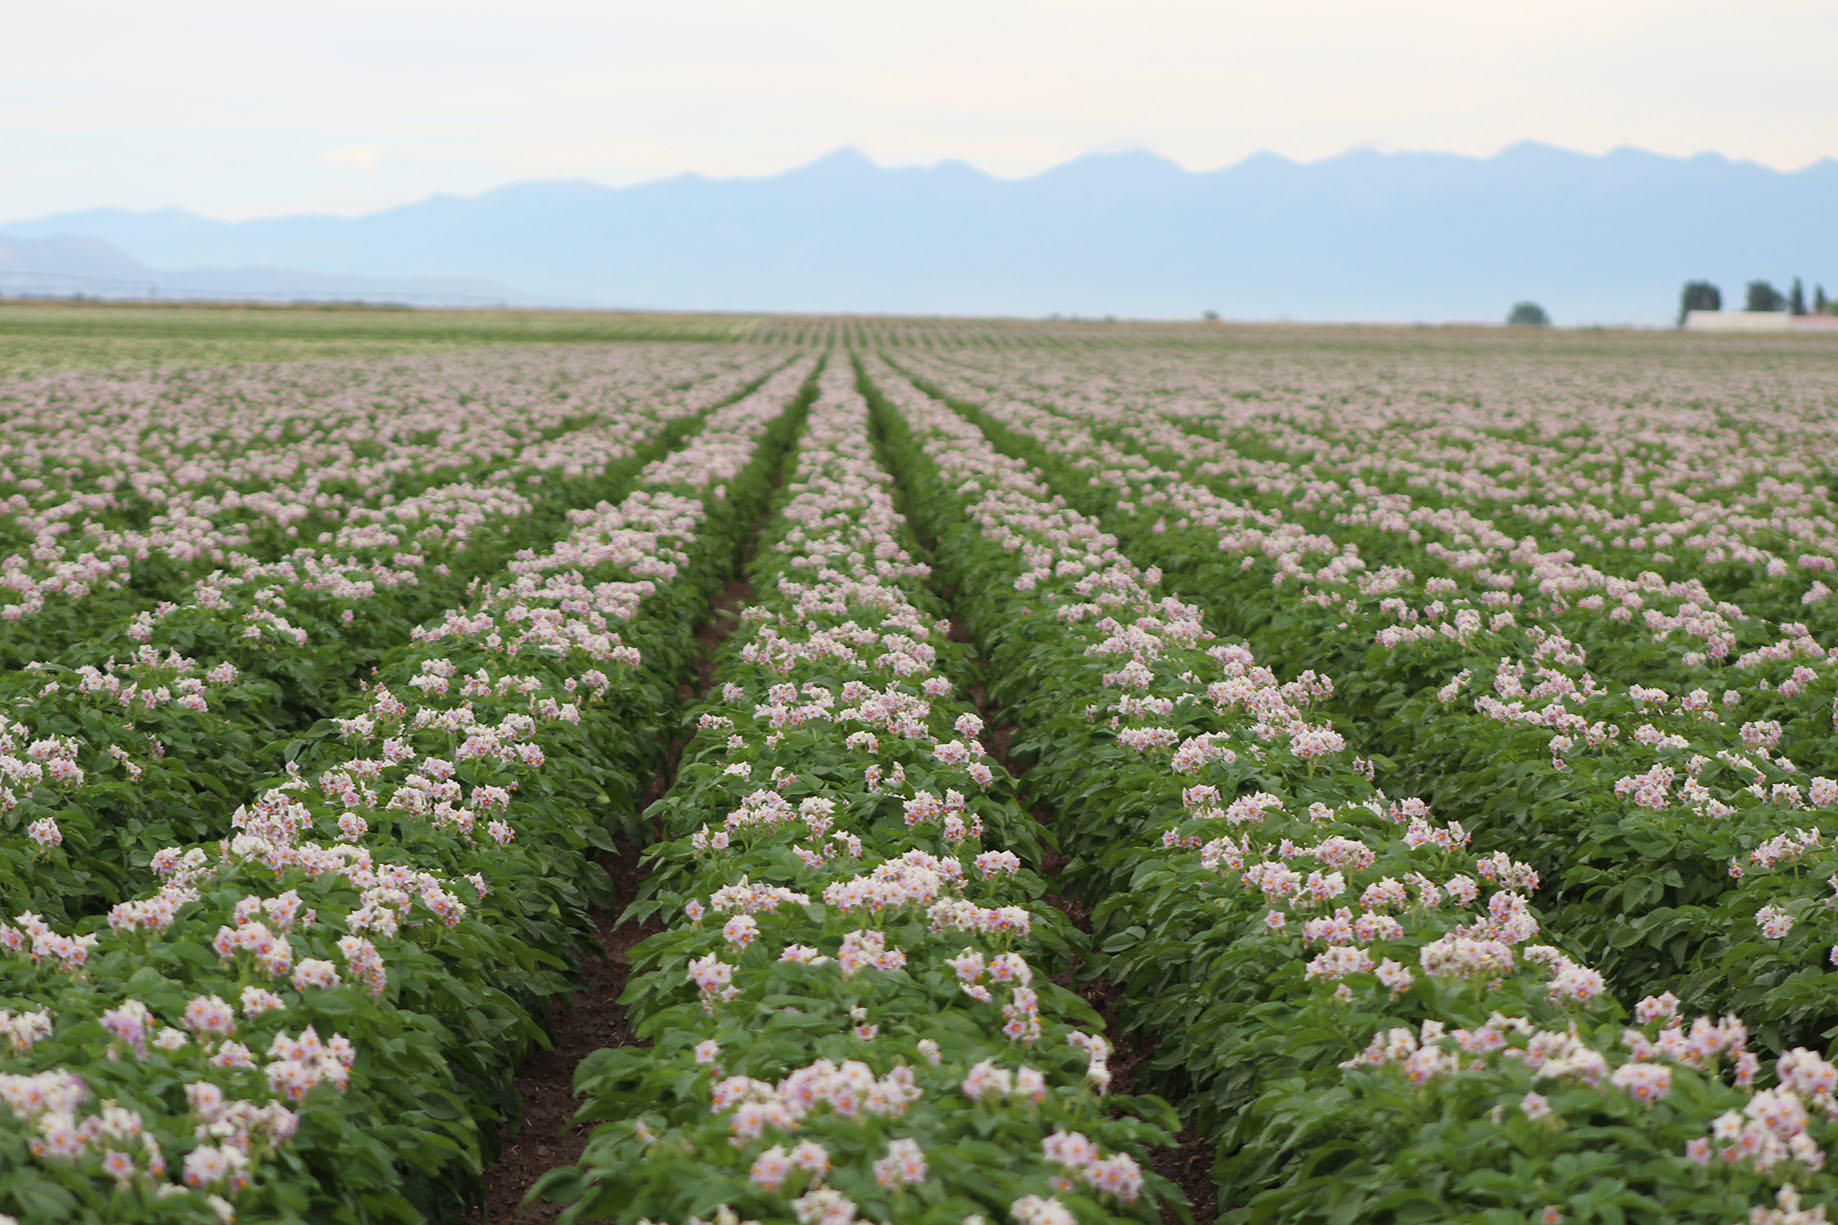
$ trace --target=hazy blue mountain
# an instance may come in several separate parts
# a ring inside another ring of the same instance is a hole
[[[28,285],[76,293],[90,289],[146,292],[155,279],[150,269],[115,246],[100,239],[70,234],[59,234],[41,238],[0,235],[0,291],[18,292]]]
[[[446,276],[381,276],[309,271],[296,268],[220,266],[157,268],[131,256],[112,242],[84,235],[61,233],[40,238],[0,232],[0,293],[12,295],[81,294],[98,297],[162,297],[200,299],[357,299],[474,306],[514,301],[517,296],[497,284],[477,278]]]
[[[1838,160],[1787,173],[1710,154],[1681,159],[1624,148],[1596,157],[1523,141],[1490,158],[1362,150],[1305,165],[1264,153],[1220,170],[1195,174],[1146,151],[1086,156],[1023,180],[999,179],[956,160],[921,168],[883,168],[850,149],[768,178],[716,180],[692,174],[615,189],[580,180],[515,183],[474,197],[439,196],[361,217],[295,216],[228,223],[171,208],[143,213],[104,208],[0,226],[0,236],[101,238],[153,267],[292,268],[332,278],[468,278],[509,287],[504,296],[531,302],[690,309],[1191,316],[1211,307],[1228,317],[1371,320],[1501,319],[1513,300],[1535,298],[1560,322],[1669,322],[1683,281],[1708,276],[1736,302],[1747,279],[1804,277],[1838,289]]]

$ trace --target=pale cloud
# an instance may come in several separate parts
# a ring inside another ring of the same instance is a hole
[[[606,0],[323,0],[307,8],[204,0],[21,6],[8,17],[8,47],[33,73],[0,91],[0,160],[14,172],[0,201],[0,219],[102,204],[184,206],[230,218],[296,211],[360,212],[441,191],[472,193],[525,177],[584,177],[617,184],[693,170],[716,176],[769,174],[848,144],[896,166],[960,157],[999,175],[1025,175],[1094,149],[1145,145],[1195,170],[1219,167],[1264,149],[1308,161],[1361,145],[1487,154],[1524,137],[1596,153],[1625,143],[1676,155],[1709,149],[1787,169],[1838,154],[1830,91],[1838,49],[1838,7],[1827,0],[1544,0],[1534,7],[1455,0],[1123,0],[929,0],[922,6],[863,5],[857,0],[687,0],[667,5]]]
[[[374,144],[335,145],[322,151],[320,160],[329,165],[353,169],[363,172],[370,172],[376,170],[383,154],[382,148]]]

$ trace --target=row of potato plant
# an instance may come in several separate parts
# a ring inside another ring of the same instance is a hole
[[[638,825],[632,808],[694,649],[690,634],[763,502],[812,366],[808,359],[781,370],[750,395],[715,412],[686,446],[647,465],[625,500],[573,512],[570,535],[418,630],[231,820],[218,841],[156,854],[160,887],[68,932],[25,914],[0,923],[0,1003],[13,1047],[0,1065],[0,1211],[29,1222],[199,1219],[419,1221],[477,1195],[487,1124],[516,1114],[508,1074],[542,1036],[531,1014],[572,983],[568,955],[589,940],[588,905],[610,900],[587,852]]]
[[[1124,1014],[1154,1019],[1160,1064],[1188,1086],[1185,1106],[1220,1138],[1220,1195],[1231,1220],[1731,1220],[1752,1208],[1781,1221],[1834,1191],[1821,1175],[1838,1071],[1814,1052],[1792,1050],[1767,1073],[1738,1019],[1687,1018],[1671,995],[1641,999],[1630,1024],[1596,972],[1545,944],[1528,900],[1537,874],[1503,853],[1475,854],[1459,825],[1436,825],[1420,800],[1390,799],[1371,785],[1378,763],[1351,760],[1340,733],[1307,720],[1309,702],[1333,692],[1330,680],[1308,673],[1283,686],[1244,647],[1212,640],[1195,609],[1157,591],[1158,574],[1131,566],[1114,541],[958,416],[882,367],[874,381],[913,440],[906,449],[917,505],[930,508],[941,568],[970,598],[965,618],[989,654],[993,685],[1037,738],[1016,737],[1030,790],[1056,804],[1105,896],[1094,917]]]
[[[1825,619],[1824,630],[1838,629],[1829,579],[1838,566],[1838,517],[1822,456],[1832,446],[1833,430],[1818,406],[1822,379],[1801,379],[1757,397],[1726,385],[1631,396],[1605,388],[1544,398],[1526,414],[1480,402],[1474,373],[1456,386],[1430,390],[1406,370],[1312,401],[1285,398],[1267,386],[1222,394],[1217,371],[1189,363],[1107,361],[1101,375],[1075,361],[995,360],[959,351],[940,369],[1125,431],[1148,454],[1170,443],[1164,422],[1179,426],[1177,449],[1204,479],[1241,500],[1276,495],[1276,504],[1318,530],[1371,529],[1377,550],[1390,540],[1415,546],[1430,564],[1470,570],[1523,560],[1530,550],[1566,581],[1653,571],[1670,583],[1699,587],[1769,620]]]
[[[1512,538],[1460,505],[1387,509],[1312,474],[1287,480],[1245,477],[1239,470],[1255,466],[1230,445],[1174,427],[1154,415],[1083,403],[1071,411],[1056,400],[991,399],[987,391],[936,371],[941,392],[962,405],[965,396],[992,412],[998,430],[1017,430],[1082,472],[1081,499],[1121,493],[1109,501],[1156,534],[1200,527],[1211,535],[1166,544],[1183,552],[1218,553],[1217,560],[1245,568],[1248,579],[1229,609],[1237,631],[1267,627],[1276,637],[1293,622],[1299,604],[1373,606],[1392,636],[1427,637],[1471,607],[1492,634],[1511,630],[1519,622],[1559,632],[1589,657],[1596,674],[1620,682],[1677,687],[1715,686],[1721,672],[1733,665],[1751,717],[1783,723],[1783,750],[1838,771],[1830,735],[1838,668],[1816,644],[1830,640],[1834,626],[1809,625],[1802,619],[1828,602],[1805,602],[1792,584],[1827,568],[1823,552],[1804,554],[1801,577],[1790,581],[1792,612],[1777,619],[1718,596],[1696,572],[1669,581],[1652,572],[1611,572],[1578,561],[1570,550],[1542,549],[1534,537]],[[1337,658],[1358,684],[1374,634],[1365,626],[1332,622],[1288,649]],[[1456,548],[1423,539],[1442,530]],[[1716,547],[1735,552],[1738,542],[1722,539]],[[1399,700],[1380,688],[1370,696]]]
[[[0,384],[0,419],[8,423],[0,452],[0,664],[15,666],[51,657],[161,600],[182,601],[197,579],[276,561],[332,533],[373,521],[378,510],[439,485],[512,481],[534,456],[572,434],[567,447],[591,464],[595,449],[578,432],[609,414],[679,394],[678,388],[756,363],[760,355],[635,348],[618,350],[547,349],[358,362],[320,362],[210,370],[77,372]]]
[[[1396,567],[1370,576],[1320,540],[1262,554],[1220,531],[1215,495],[1146,460],[1120,461],[1088,436],[1056,429],[1046,415],[1007,403],[986,405],[994,427],[1022,452],[1062,472],[1069,491],[1126,483],[1137,497],[1112,506],[1108,519],[1147,555],[1170,563],[1180,583],[1286,664],[1310,661],[1341,678],[1343,707],[1368,714],[1344,730],[1383,753],[1442,809],[1454,809],[1486,847],[1509,850],[1533,863],[1554,889],[1553,925],[1627,994],[1675,991],[1694,1009],[1740,1009],[1769,1050],[1823,1041],[1838,1012],[1827,982],[1838,926],[1825,885],[1838,863],[1829,845],[1838,785],[1816,769],[1832,770],[1832,657],[1807,633],[1790,626],[1785,647],[1743,654],[1718,684],[1672,644],[1677,669],[1641,669],[1580,630],[1576,617],[1561,622],[1518,600],[1490,600],[1446,577],[1420,581]],[[1606,656],[1627,682],[1604,684],[1585,662]],[[1309,553],[1334,556],[1339,572],[1306,568]],[[1777,669],[1779,684],[1754,673]]]
[[[1336,636],[1364,649],[1364,667],[1348,662],[1350,705],[1393,710],[1378,742],[1430,794],[1458,809],[1491,845],[1508,845],[1540,866],[1563,900],[1557,924],[1627,991],[1675,990],[1696,1008],[1739,1008],[1771,1049],[1823,1040],[1838,1011],[1825,981],[1837,932],[1824,886],[1836,864],[1827,847],[1838,786],[1818,771],[1834,771],[1833,657],[1804,626],[1787,626],[1776,644],[1739,654],[1719,676],[1700,653],[1673,642],[1669,618],[1648,618],[1645,654],[1615,653],[1612,637],[1592,633],[1588,604],[1554,611],[1469,597],[1451,580],[1433,578],[1418,588],[1395,569],[1380,583],[1317,572],[1299,600],[1278,575],[1305,573],[1282,557],[1273,575],[1239,566],[1224,548],[1217,564],[1198,564],[1191,590],[1234,594],[1232,609],[1258,598],[1256,578],[1273,578],[1260,598],[1273,609],[1267,632],[1249,627],[1255,641],[1281,643],[1291,659]],[[1153,551],[1173,537],[1205,538],[1206,527],[1169,515]],[[1599,626],[1628,625],[1635,617],[1599,617]],[[1623,684],[1598,682],[1600,666]]]
[[[84,648],[0,678],[0,770],[7,780],[0,802],[0,890],[12,906],[60,923],[83,916],[118,898],[161,847],[208,838],[266,769],[267,746],[314,723],[420,621],[448,607],[520,549],[556,539],[566,509],[622,492],[645,461],[672,449],[728,384],[715,379],[659,404],[644,404],[553,440],[491,484],[438,486],[386,505],[284,561],[202,578],[186,601],[137,612]]]
[[[1607,571],[1578,561],[1570,549],[1543,549],[1533,537],[1510,537],[1460,504],[1392,507],[1367,487],[1344,488],[1305,465],[1277,473],[1203,433],[1190,412],[1152,401],[1147,413],[1075,397],[1069,410],[1061,397],[1025,401],[1003,391],[999,414],[1083,469],[1093,489],[1119,479],[1126,511],[1168,504],[1186,518],[1205,521],[1232,562],[1273,563],[1262,575],[1275,583],[1247,588],[1232,614],[1252,626],[1280,622],[1293,612],[1295,583],[1310,586],[1358,577],[1364,596],[1389,597],[1394,583],[1429,582],[1435,587],[1418,607],[1461,588],[1490,621],[1503,611],[1523,619],[1530,604],[1539,620],[1569,616],[1566,632],[1596,660],[1597,671],[1621,680],[1694,687],[1725,660],[1754,677],[1760,701],[1779,700],[1787,743],[1829,753],[1826,723],[1833,694],[1823,651],[1810,651],[1809,642],[1830,635],[1795,620],[1828,605],[1795,585],[1832,565],[1825,553],[1804,553],[1799,577],[1785,580],[1792,611],[1775,619],[1712,592],[1700,570],[1669,580],[1651,572]],[[927,365],[943,392],[957,402],[989,400],[989,390]],[[1731,554],[1756,552],[1770,574],[1780,560],[1726,532],[1704,547]],[[1339,632],[1327,641],[1355,664],[1370,645],[1370,637]],[[1828,530],[1804,543],[1838,549]],[[1810,680],[1791,673],[1808,665],[1821,675]],[[1447,534],[1452,548],[1423,537]],[[1342,593],[1332,590],[1321,599],[1338,604]],[[1782,530],[1804,522],[1788,515]],[[1170,428],[1164,409],[1184,428]]]
[[[879,1222],[1017,1221],[1029,1225],[1152,1219],[1178,1192],[1146,1165],[1146,1149],[1168,1139],[1172,1113],[1161,1101],[1108,1096],[1110,1046],[1088,1004],[1050,977],[1068,966],[1076,930],[1042,899],[1043,832],[1016,804],[1012,782],[981,744],[982,721],[964,695],[969,673],[870,444],[867,411],[846,363],[832,363],[752,578],[758,595],[723,650],[674,786],[652,811],[666,839],[651,851],[650,899],[631,907],[627,919],[662,916],[666,929],[637,946],[625,1001],[643,1046],[601,1050],[578,1070],[583,1118],[602,1119],[578,1164],[548,1175],[537,1191],[569,1204],[564,1220]]]

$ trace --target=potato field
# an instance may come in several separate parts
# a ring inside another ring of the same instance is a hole
[[[669,1225],[1095,1225],[1099,1222],[1819,1222],[1838,1197],[1838,770],[1838,344],[1819,339],[842,320],[743,320],[643,335],[250,361],[8,368],[0,410],[0,1223],[553,1221]],[[596,1019],[621,1037],[566,1061],[558,1125],[519,1077],[571,1028]],[[612,994],[570,1006],[591,972]]]

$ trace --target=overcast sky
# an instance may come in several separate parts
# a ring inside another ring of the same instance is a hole
[[[1213,169],[1265,149],[1308,161],[1363,146],[1489,154],[1523,137],[1596,153],[1624,143],[1675,155],[1711,150],[1789,170],[1838,153],[1838,3],[1833,0],[1541,0],[1533,5],[1471,0],[1118,0],[989,0],[728,2],[588,0],[316,0],[312,3],[105,0],[84,4],[11,4],[4,23],[5,71],[0,77],[0,221],[95,205],[180,206],[229,219],[303,211],[362,212],[440,192],[473,193],[519,179],[582,177],[616,185],[692,170],[716,176],[769,174],[850,144],[889,166],[962,158],[999,175],[1023,176],[1087,152],[1144,147],[1196,169]]]

